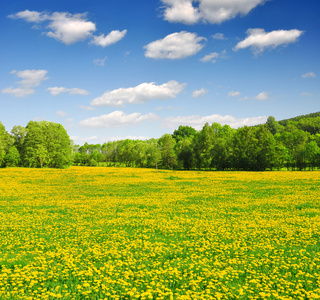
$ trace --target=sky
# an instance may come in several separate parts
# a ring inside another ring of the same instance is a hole
[[[166,133],[171,133],[181,125],[188,125],[200,130],[206,122],[227,124],[234,128],[265,123],[270,115],[280,120],[320,111],[320,23],[319,18],[320,0],[129,0],[30,0],[1,0],[0,13],[1,49],[0,54],[0,120],[8,132],[16,125],[25,126],[31,121],[48,121],[62,124],[75,144],[93,144],[122,139],[141,139],[158,138]]]

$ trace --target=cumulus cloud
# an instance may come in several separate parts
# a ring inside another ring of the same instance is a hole
[[[198,98],[205,95],[208,91],[205,89],[203,88],[199,90],[195,90],[193,93],[192,97],[197,98]]]
[[[90,118],[80,121],[79,125],[84,127],[99,128],[104,128],[124,126],[130,126],[138,124],[146,120],[155,120],[159,117],[152,113],[147,114],[143,115],[141,113],[137,113],[127,114],[122,111],[114,111],[112,113]]]
[[[56,96],[62,93],[67,93],[71,95],[77,94],[82,95],[87,95],[89,94],[86,90],[77,88],[73,88],[57,87],[51,87],[46,89],[53,95]]]
[[[257,28],[253,29],[252,28],[247,30],[247,37],[242,41],[237,44],[234,49],[235,51],[246,48],[250,47],[254,54],[258,55],[263,52],[265,48],[275,48],[281,45],[285,45],[296,42],[303,32],[299,30],[295,29],[289,30],[278,30],[266,33],[264,29]]]
[[[165,6],[164,15],[164,19],[170,22],[179,22],[187,24],[193,24],[197,22],[201,18],[200,13],[198,9],[194,7],[193,8],[192,0],[162,0]]]
[[[92,39],[91,43],[97,45],[104,47],[108,46],[117,42],[123,39],[127,32],[127,30],[120,31],[116,30],[113,31],[111,31],[106,37],[103,33],[99,36],[93,36],[93,41]]]
[[[234,18],[239,15],[246,15],[257,6],[264,3],[266,1],[264,0],[199,0],[195,1],[191,0],[161,0],[164,5],[164,10],[163,15],[164,19],[170,22],[178,22],[186,24],[194,24],[200,21],[219,24],[227,20]]]
[[[144,103],[151,100],[155,99],[164,100],[176,97],[184,88],[186,84],[185,83],[181,84],[173,80],[168,82],[161,85],[158,85],[153,82],[151,83],[143,83],[135,87],[125,88],[121,88],[106,92],[101,96],[92,100],[91,105],[94,106],[122,106],[127,103],[133,104],[137,104]]]
[[[96,30],[96,24],[88,20],[86,13],[78,14],[73,14],[65,12],[56,12],[49,14],[41,12],[25,10],[8,16],[13,19],[22,19],[28,22],[36,23],[47,22],[47,27],[50,31],[45,32],[46,35],[64,43],[68,45],[84,40],[88,38],[92,38],[92,43],[98,45],[105,47],[114,43],[115,43],[124,37],[126,30],[121,32],[117,30],[111,32],[106,36],[103,34],[99,36],[93,36],[93,34]]]
[[[96,25],[92,22],[86,20],[86,14],[75,14],[73,15],[69,13],[62,12],[54,12],[50,18],[51,21],[48,27],[53,30],[47,33],[48,36],[56,39],[57,40],[61,41],[66,44],[71,44],[76,42],[81,41],[89,37],[96,29]]]
[[[45,70],[36,70],[32,69],[34,70],[28,70],[18,71],[14,70],[9,73],[13,74],[17,75],[15,76],[22,79],[21,81],[17,82],[20,86],[17,88],[9,87],[2,90],[2,93],[12,94],[16,97],[24,97],[28,95],[34,94],[35,91],[34,91],[33,87],[36,87],[40,85],[42,81],[47,80],[46,74],[49,72]]]
[[[186,116],[170,117],[163,119],[162,125],[165,127],[173,129],[181,125],[191,126],[197,130],[199,130],[203,127],[205,123],[212,123],[216,122],[222,125],[228,125],[234,128],[245,126],[245,125],[249,126],[266,123],[268,116],[262,116],[247,118],[237,118],[233,116],[229,115],[221,116],[223,115],[213,114],[215,115],[204,116],[196,115]]]
[[[316,76],[317,75],[313,72],[309,72],[304,74],[303,73],[302,78],[306,79],[307,78],[315,78]]]
[[[260,93],[253,99],[260,101],[263,101],[268,99],[269,98],[269,94],[266,92],[264,91]]]
[[[205,45],[200,42],[207,40],[203,37],[199,37],[196,33],[192,33],[184,31],[168,34],[165,38],[154,41],[143,47],[146,49],[145,56],[150,58],[159,59],[180,59],[188,57],[194,55],[200,51]]]
[[[229,97],[237,97],[241,95],[242,94],[238,91],[230,91],[228,94]]]

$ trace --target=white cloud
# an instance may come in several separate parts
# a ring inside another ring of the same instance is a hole
[[[221,116],[223,115],[213,114],[215,115],[203,116],[196,115],[188,116],[170,117],[163,119],[162,125],[165,127],[173,129],[181,125],[191,126],[197,130],[199,130],[203,127],[205,123],[212,123],[216,122],[222,125],[228,125],[234,128],[245,126],[245,125],[249,126],[266,123],[268,116],[263,116],[247,118],[237,118],[233,116],[229,115]]]
[[[208,94],[208,90],[207,90],[203,88],[199,90],[195,90],[193,93],[192,97],[197,98],[202,96],[206,94],[207,92]]]
[[[229,97],[237,97],[241,95],[242,94],[238,91],[230,91],[228,94]]]
[[[39,23],[44,22],[48,23],[47,27],[50,31],[45,32],[46,35],[64,43],[68,45],[81,41],[91,37],[93,38],[92,43],[98,45],[105,47],[118,41],[123,38],[127,31],[125,30],[121,32],[117,30],[112,31],[106,36],[103,34],[99,36],[93,36],[93,34],[96,30],[96,24],[87,20],[86,13],[78,14],[73,14],[65,12],[55,12],[51,14],[26,10],[7,16],[13,19],[22,19],[28,22]]]
[[[141,113],[137,113],[127,114],[121,111],[115,111],[109,114],[105,114],[98,117],[94,117],[90,118],[80,121],[80,126],[86,127],[99,128],[103,128],[123,126],[130,126],[138,124],[146,120],[155,120],[159,117],[152,113],[147,114],[143,115]]]
[[[162,1],[165,5],[164,15],[164,19],[170,22],[179,22],[187,24],[193,24],[197,22],[200,18],[200,14],[198,9],[193,7],[192,2],[194,1],[190,0],[162,0]]]
[[[117,42],[124,38],[127,32],[127,30],[120,31],[116,30],[113,31],[112,31],[106,36],[103,35],[105,34],[101,34],[100,36],[93,36],[93,41],[92,39],[91,43],[97,45],[104,47],[108,46]]]
[[[48,36],[56,39],[68,45],[85,39],[92,35],[92,34],[96,29],[96,25],[92,22],[86,20],[86,14],[75,14],[73,15],[69,13],[61,12],[54,12],[50,17],[51,23],[47,26],[52,30],[47,33]]]
[[[269,94],[266,92],[264,91],[260,93],[253,99],[260,101],[263,101],[268,99],[269,98]]]
[[[31,22],[38,23],[48,19],[49,17],[48,15],[44,13],[40,13],[36,11],[32,11],[26,10],[24,11],[22,11],[15,14],[10,15],[7,17],[14,19],[23,19],[28,22]]]
[[[104,59],[100,59],[98,58],[93,60],[93,63],[98,66],[104,66],[105,64],[106,59],[107,61],[107,57],[102,58]]]
[[[207,62],[216,63],[216,60],[219,58],[226,58],[225,53],[226,55],[226,50],[223,50],[221,53],[213,52],[209,54],[204,56],[204,57],[199,60],[202,62]]]
[[[77,88],[73,88],[57,87],[51,87],[46,89],[53,95],[56,96],[62,93],[67,93],[71,95],[77,94],[82,95],[87,95],[89,94],[86,90]]]
[[[309,72],[304,74],[303,73],[302,78],[306,79],[307,78],[315,78],[316,76],[317,75],[313,72]]]
[[[59,110],[61,111],[58,111],[56,112],[57,116],[61,117],[65,117],[67,114],[63,111]]]
[[[281,45],[285,45],[296,42],[303,32],[299,30],[295,29],[289,30],[278,30],[266,33],[264,29],[257,28],[255,29],[247,29],[247,38],[237,44],[234,49],[235,51],[246,48],[250,47],[254,54],[258,55],[263,52],[265,48],[275,48]]]
[[[212,38],[218,40],[223,40],[227,39],[225,38],[223,33],[217,33],[213,35],[212,34]]]
[[[260,4],[264,4],[265,0],[200,0],[196,1],[190,0],[161,0],[164,5],[164,14],[163,12],[164,19],[170,22],[179,22],[187,24],[193,24],[199,21],[214,23],[219,24],[227,20],[234,18],[238,15],[246,15],[253,9]],[[195,3],[198,3],[198,6],[194,6]]]
[[[44,70],[31,70],[15,71],[15,70],[10,72],[11,74],[15,74],[17,77],[23,79],[17,83],[21,86],[17,88],[9,87],[2,90],[2,93],[12,94],[16,97],[24,97],[28,95],[34,94],[35,91],[32,88],[40,85],[42,81],[49,79],[46,75],[48,71]]]
[[[16,97],[24,97],[35,93],[34,89],[26,88],[15,88],[9,87],[4,89],[3,88],[2,93],[9,94],[11,94]]]
[[[206,55],[201,59],[199,60],[202,62],[207,62],[212,61],[210,62],[214,63],[216,62],[216,58],[220,57],[219,56],[219,53],[215,52],[214,52],[212,53],[211,53],[207,55]]]
[[[44,70],[25,70],[21,71],[12,71],[11,74],[16,74],[17,77],[22,78],[22,80],[18,82],[20,85],[27,88],[28,87],[35,87],[40,85],[42,81],[49,79],[47,78],[49,77],[45,77],[48,71]]]
[[[96,106],[122,106],[127,103],[136,104],[144,103],[151,100],[155,99],[164,100],[171,98],[175,98],[178,94],[182,92],[186,84],[185,83],[181,84],[173,80],[168,82],[161,85],[157,85],[154,83],[143,83],[135,87],[125,88],[121,88],[114,90],[106,92],[101,96],[92,100],[91,105]]]
[[[154,41],[143,47],[146,49],[145,56],[150,58],[159,59],[181,59],[190,56],[194,55],[201,50],[205,45],[200,43],[206,39],[203,37],[199,37],[196,33],[192,33],[184,31],[168,34],[165,38]]]

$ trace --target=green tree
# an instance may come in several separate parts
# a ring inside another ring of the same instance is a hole
[[[26,135],[22,150],[23,164],[30,167],[43,167],[62,168],[69,167],[72,163],[73,157],[71,143],[70,139],[66,131],[62,125],[56,123],[44,121],[38,122],[30,121],[26,127]]]
[[[183,139],[179,141],[176,145],[175,150],[177,154],[177,159],[180,164],[184,169],[189,170],[193,167],[194,163],[193,150],[192,145],[193,141],[192,136]]]
[[[156,167],[157,171],[158,169],[158,165],[161,159],[161,153],[157,140],[153,139],[151,139],[147,141],[147,145],[148,145],[146,152],[147,162],[147,166],[150,167]]]
[[[320,165],[320,149],[315,141],[310,141],[306,146],[305,151],[306,159],[308,163],[312,170],[316,167],[319,167]]]
[[[179,128],[178,129],[174,131],[172,135],[176,142],[178,142],[186,138],[189,138],[196,135],[197,132],[193,127],[189,126],[179,126]]]
[[[176,154],[174,150],[175,142],[174,138],[169,134],[165,134],[159,139],[159,143],[161,154],[161,158],[163,166],[168,169],[173,169],[176,164]]]
[[[269,116],[271,117],[268,117],[266,124],[267,129],[274,135],[280,130],[281,126],[275,119],[273,116]]]
[[[20,154],[16,146],[11,146],[8,151],[4,157],[4,163],[6,167],[14,167],[19,165],[21,161]]]

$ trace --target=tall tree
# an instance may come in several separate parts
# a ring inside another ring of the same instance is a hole
[[[22,151],[23,155],[23,162],[25,166],[34,167],[43,167],[64,168],[70,166],[73,158],[70,138],[62,125],[56,123],[44,121],[38,122],[30,121],[26,127],[27,134],[26,135]]]
[[[176,164],[176,154],[174,150],[175,142],[174,138],[169,134],[164,134],[159,140],[159,144],[161,152],[161,157],[163,166],[168,169],[173,169]]]

